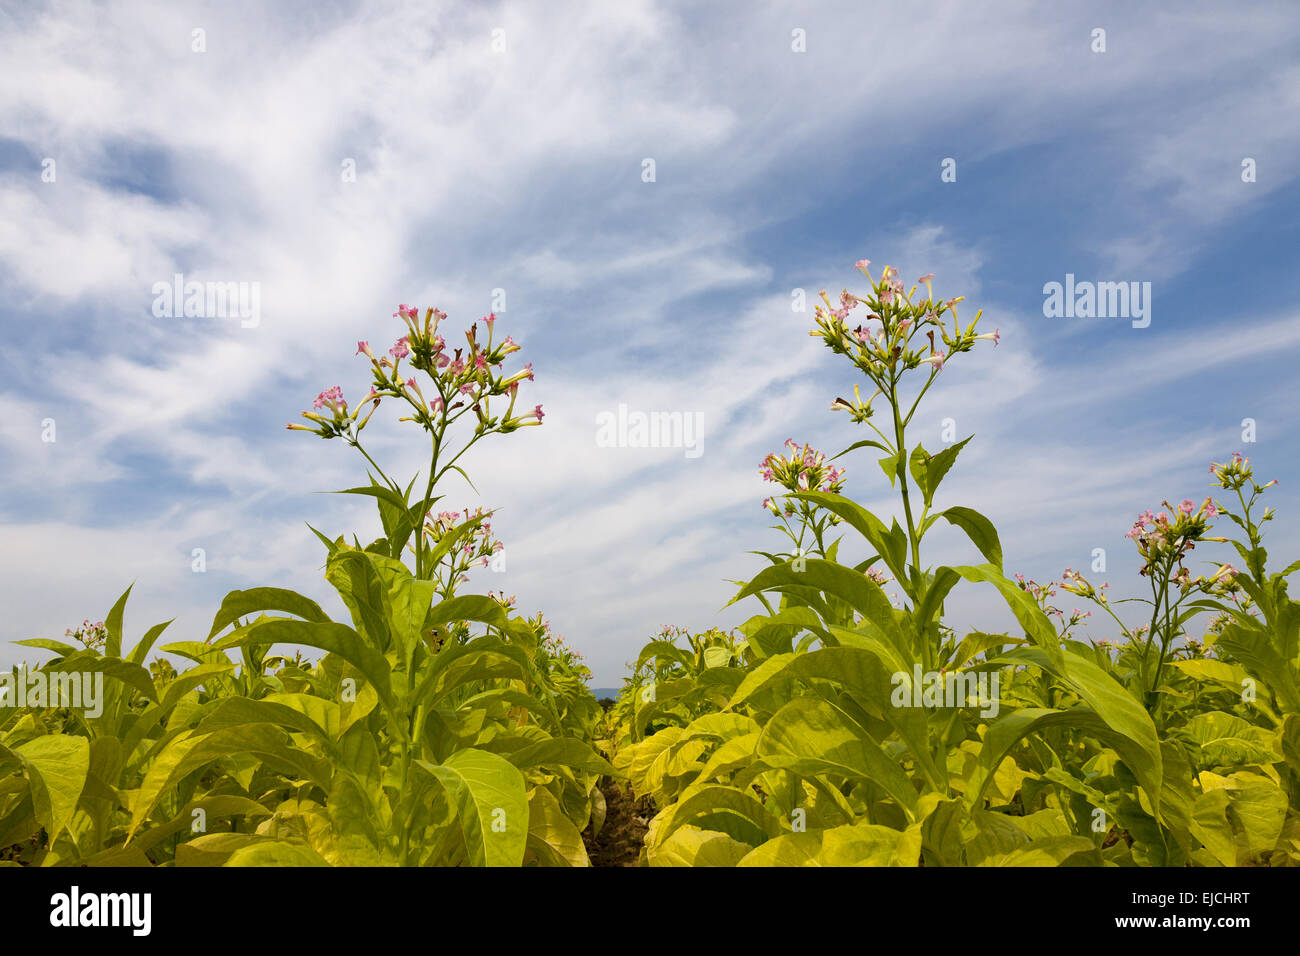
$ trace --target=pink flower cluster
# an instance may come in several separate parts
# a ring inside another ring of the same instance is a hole
[[[809,444],[799,445],[791,438],[784,443],[789,450],[789,456],[771,453],[761,463],[759,473],[763,480],[779,484],[791,493],[817,491],[839,494],[845,481],[845,470],[827,463],[824,453],[815,449]],[[763,507],[779,515],[781,511],[774,498],[764,498]],[[786,515],[790,516],[795,512],[787,505]]]
[[[1057,588],[1061,587],[1073,593],[1081,593],[1068,583],[1052,581],[1046,584],[1041,584],[1018,573],[1014,575],[1019,587],[1030,595],[1047,615],[1056,617],[1061,626],[1063,634],[1068,634],[1071,629],[1090,617],[1092,612],[1085,612],[1075,607],[1068,618],[1062,610],[1049,603],[1057,594]],[[1070,569],[1066,569],[1065,574],[1066,581],[1082,580],[1081,576]]]
[[[494,334],[495,313],[480,319],[488,331],[484,342],[475,323],[465,333],[466,347],[449,350],[446,340],[437,332],[447,314],[435,308],[426,309],[422,321],[418,309],[405,303],[393,314],[406,324],[406,332],[382,355],[376,355],[368,341],[358,341],[356,354],[366,356],[372,364],[373,383],[357,410],[349,411],[339,386],[322,391],[313,404],[316,410],[328,409],[330,416],[304,411],[312,426],[289,424],[290,429],[311,431],[325,438],[356,436],[385,397],[401,398],[411,406],[413,414],[401,420],[412,420],[431,430],[444,426],[459,408],[475,412],[478,433],[493,431],[507,433],[527,425],[540,425],[544,415],[541,405],[515,416],[515,406],[520,383],[536,379],[530,362],[512,375],[502,373],[504,359],[522,348],[509,336],[498,342]],[[435,394],[427,397],[416,378],[402,371],[402,361],[430,376]],[[510,397],[505,415],[493,416],[487,400],[500,396]],[[358,422],[358,410],[370,403],[371,412]]]
[[[91,622],[85,619],[80,627],[65,629],[65,636],[78,640],[87,648],[103,647],[108,637],[105,621]]]
[[[895,267],[886,266],[865,297],[842,290],[836,305],[824,291],[820,293],[822,301],[815,309],[816,328],[808,334],[820,338],[837,354],[847,355],[878,384],[898,367],[910,369],[929,364],[931,375],[936,374],[954,354],[971,350],[977,340],[992,340],[996,348],[1000,340],[1000,330],[980,334],[976,330],[980,314],[964,329],[956,321],[955,307],[963,298],[957,297],[940,302],[933,299],[932,273],[921,276],[910,291],[906,291]],[[850,314],[860,305],[865,308],[865,318],[850,330]],[[913,337],[928,325],[924,337],[929,347],[912,348]],[[856,267],[870,280],[869,260],[859,260]],[[952,313],[954,324],[951,333],[945,328],[943,318]],[[923,298],[913,298],[922,284],[926,291]],[[943,348],[936,347],[935,330],[941,335]],[[852,407],[840,398],[844,408]],[[869,416],[869,408],[860,420]]]
[[[484,520],[465,536],[464,541],[456,550],[453,561],[454,573],[458,573],[476,562],[485,567],[490,564],[492,555],[505,549],[502,541],[492,539],[491,520]],[[445,511],[429,515],[425,525],[425,531],[432,543],[436,544],[462,524],[478,518],[490,519],[493,513],[480,507],[471,512],[467,507],[463,513],[458,511]]]
[[[1219,510],[1211,498],[1207,497],[1198,508],[1190,499],[1185,500],[1176,508],[1166,501],[1161,503],[1167,508],[1157,513],[1148,510],[1139,515],[1125,536],[1134,541],[1145,562],[1139,572],[1145,576],[1157,567],[1181,562],[1186,554],[1195,548],[1195,544],[1204,537],[1212,519],[1218,515]],[[1178,582],[1181,570],[1173,576],[1176,583],[1190,583],[1190,575],[1182,575],[1187,581]]]
[[[1234,452],[1230,460],[1225,463],[1212,462],[1208,470],[1218,483],[1220,487],[1231,490],[1239,490],[1249,482],[1253,484],[1253,468],[1249,465],[1250,457],[1244,457],[1238,452]],[[1263,490],[1278,484],[1275,478],[1257,489]]]

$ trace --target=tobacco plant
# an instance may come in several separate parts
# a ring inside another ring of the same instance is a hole
[[[1151,624],[1125,632],[1130,650],[1116,659],[1107,643],[1078,640],[1085,612],[1066,614],[1049,604],[1056,588],[1008,578],[993,522],[968,507],[938,504],[940,487],[969,438],[933,453],[908,438],[908,429],[929,388],[957,356],[1000,336],[957,321],[959,298],[936,301],[927,275],[907,292],[889,266],[865,293],[823,299],[812,332],[867,379],[830,407],[871,432],[842,452],[873,453],[899,500],[895,518],[876,515],[820,482],[823,459],[793,445],[790,459],[765,460],[763,478],[781,478],[789,494],[763,503],[783,521],[796,552],[778,555],[733,598],[760,597],[766,612],[747,621],[745,675],[726,705],[638,740],[647,704],[637,702],[629,730],[610,732],[615,763],[660,807],[647,836],[645,861],[653,865],[875,864],[880,865],[1157,865],[1296,860],[1293,721],[1277,712],[1295,688],[1295,625],[1282,574],[1264,580],[1257,528],[1248,517],[1235,517],[1250,539],[1237,549],[1254,563],[1249,584],[1227,567],[1193,581],[1181,562],[1223,505],[1186,503],[1162,516],[1143,516],[1137,539],[1153,589]],[[946,597],[962,581],[997,588],[1023,631],[1019,634],[956,633],[943,619]],[[940,519],[965,532],[983,562],[950,567],[925,564],[925,537]],[[840,563],[838,542],[813,532],[816,555],[802,545],[801,533],[829,527],[829,515],[861,536],[872,553],[856,566]],[[1233,700],[1228,689],[1239,675],[1272,687],[1253,719],[1205,709]],[[1189,620],[1210,606],[1226,616],[1204,649],[1182,641]],[[1263,625],[1243,601],[1225,603],[1236,585],[1269,607]],[[881,564],[901,589],[899,607],[886,598]],[[1065,587],[1101,594],[1069,571]]]
[[[124,596],[82,648],[58,641],[24,641],[56,655],[43,671],[102,672],[109,688],[103,713],[92,720],[52,709],[12,708],[0,713],[0,846],[25,845],[23,862],[39,864],[180,865],[587,865],[580,832],[603,808],[596,782],[614,770],[590,746],[599,710],[584,680],[589,675],[542,620],[512,615],[513,600],[500,595],[455,594],[471,562],[488,563],[502,545],[491,537],[490,513],[434,512],[440,483],[452,470],[468,479],[461,458],[479,439],[541,423],[542,409],[514,415],[519,386],[533,371],[502,375],[500,364],[520,347],[508,337],[496,340],[493,315],[466,333],[467,347],[449,350],[438,332],[443,312],[398,308],[407,331],[382,359],[359,342],[371,364],[372,390],[351,409],[338,386],[322,391],[301,429],[354,446],[373,469],[369,485],[345,491],[375,498],[385,535],[365,547],[317,534],[328,548],[325,575],[349,611],[350,623],[334,622],[315,602],[289,589],[257,588],[227,594],[205,640],[173,642],[159,649],[195,663],[178,674],[163,657],[143,666],[166,624],[152,628],[124,657],[121,638]],[[362,444],[362,432],[383,399],[398,399],[429,439],[431,458],[421,497],[389,476]],[[296,648],[291,657],[271,652],[281,645]]]

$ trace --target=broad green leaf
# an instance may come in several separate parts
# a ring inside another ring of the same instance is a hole
[[[218,651],[237,646],[271,645],[279,643],[296,644],[318,648],[337,655],[355,666],[374,687],[383,702],[391,708],[395,706],[388,663],[380,653],[365,643],[353,629],[334,622],[312,622],[281,620],[270,620],[237,630],[211,646]]]
[[[587,867],[591,865],[581,834],[571,821],[567,818],[555,797],[546,788],[538,787],[531,792],[528,799],[529,817],[527,840],[527,850],[544,866],[560,866]]]
[[[423,623],[425,629],[442,626],[451,622],[481,622],[500,628],[506,625],[506,614],[501,604],[491,597],[480,595],[467,595],[450,598],[440,602],[429,609]]]
[[[622,776],[587,743],[572,737],[557,737],[528,745],[502,754],[511,764],[521,770],[544,766],[563,766],[582,771],[603,775]]]
[[[240,754],[252,754],[285,766],[303,779],[313,781],[328,791],[332,772],[329,762],[292,747],[284,730],[271,724],[242,724],[208,733],[188,731],[172,739],[153,761],[136,795],[128,837],[129,841],[168,791],[190,773],[221,757]]]
[[[828,829],[785,834],[767,842],[747,855],[738,865],[746,867],[859,866],[915,866],[919,855],[919,843],[913,834],[878,825],[861,823]]]
[[[754,796],[731,787],[715,785],[705,785],[685,792],[680,800],[666,809],[652,821],[651,831],[646,836],[646,847],[657,845],[669,839],[678,828],[692,824],[702,829],[719,831],[742,843],[757,846],[781,833],[781,826]]]
[[[1096,846],[1091,839],[1081,836],[1062,835],[1042,838],[1028,842],[1025,846],[1005,853],[990,855],[981,862],[981,866],[1016,867],[1054,867],[1059,866],[1071,857],[1096,851]]]
[[[900,541],[897,535],[892,534],[876,516],[845,496],[826,492],[799,492],[790,497],[816,504],[835,514],[864,536],[885,562],[896,579],[902,582],[906,581],[906,540]]]
[[[1162,790],[1162,759],[1159,739],[1150,714],[1124,687],[1092,661],[1073,653],[1062,653],[1058,662],[1040,647],[1026,647],[1006,653],[989,662],[990,666],[1032,664],[1052,674],[1068,686],[1116,734],[1109,741],[1117,750],[1155,804],[1155,815],[1159,820],[1159,801]]]
[[[923,494],[924,504],[929,507],[940,483],[954,463],[960,451],[973,437],[973,435],[944,449],[932,456],[928,456],[920,445],[913,452],[909,466]]]
[[[733,867],[754,850],[750,844],[738,841],[717,830],[707,830],[691,825],[678,827],[664,842],[647,847],[647,862],[652,867]]]
[[[456,806],[462,834],[472,865],[517,867],[522,864],[528,836],[530,816],[524,777],[518,769],[498,755],[475,749],[466,749],[456,753],[441,764],[415,761],[442,785]]]
[[[1030,595],[1004,576],[999,567],[993,564],[974,566],[959,566],[952,569],[969,581],[991,583],[998,589],[1010,609],[1025,630],[1026,636],[1045,652],[1059,666],[1061,654],[1059,637],[1051,621]]]
[[[797,680],[823,679],[837,683],[853,694],[856,702],[870,713],[887,721],[910,747],[912,755],[933,788],[941,791],[946,790],[946,769],[934,761],[929,748],[929,729],[927,713],[923,708],[893,706],[891,701],[894,689],[893,675],[898,672],[880,654],[866,648],[850,647],[830,647],[799,655],[780,655],[770,658],[751,671],[733,697],[729,706],[733,709],[761,691]]]
[[[894,760],[841,710],[822,698],[798,697],[788,702],[768,721],[758,743],[757,752],[769,766],[785,769],[803,776],[826,775],[874,782],[910,812],[915,809],[917,794],[908,777]]]
[[[90,742],[87,738],[67,735],[45,735],[13,748],[26,769],[36,818],[45,829],[51,843],[60,835],[71,819],[85,787],[90,766]]]
[[[1179,734],[1198,748],[1198,768],[1225,767],[1247,764],[1271,764],[1281,758],[1274,745],[1276,733],[1254,725],[1239,717],[1218,711],[1195,715],[1179,730]]]
[[[280,841],[268,841],[255,843],[234,851],[223,864],[227,867],[326,867],[330,864],[308,845]]]
[[[308,621],[323,622],[330,620],[317,603],[291,590],[272,587],[261,587],[245,590],[235,590],[228,593],[214,618],[208,637],[209,641],[226,627],[240,618],[267,611],[282,611]]]
[[[940,517],[964,530],[984,557],[1001,573],[1003,562],[1002,548],[995,527],[989,519],[973,509],[962,507],[951,507],[940,513]]]

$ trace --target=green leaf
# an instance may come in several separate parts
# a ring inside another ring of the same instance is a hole
[[[899,473],[899,457],[896,453],[880,458],[878,463],[887,478],[889,479],[891,487],[894,487]]]
[[[1051,621],[1030,595],[1004,576],[1000,568],[992,564],[975,566],[959,566],[952,569],[969,581],[991,583],[999,590],[1008,606],[1024,629],[1027,637],[1046,653],[1051,660],[1059,666],[1062,652],[1058,635]]]
[[[843,601],[868,619],[882,623],[894,624],[893,607],[879,585],[865,575],[839,564],[815,558],[807,558],[803,560],[804,571],[796,571],[792,563],[769,567],[762,570],[732,598],[728,605],[733,604],[747,596],[766,590],[780,591],[790,588],[811,588]],[[841,623],[829,619],[828,625]]]
[[[549,790],[538,786],[529,795],[529,819],[527,841],[527,850],[544,866],[559,866],[590,867],[591,863],[580,832],[565,815],[559,803]]]
[[[1282,758],[1275,748],[1276,733],[1254,725],[1239,717],[1224,712],[1214,711],[1195,715],[1177,733],[1199,748],[1198,769],[1254,764],[1271,764]]]
[[[375,689],[381,700],[391,709],[396,706],[392,690],[389,664],[381,654],[363,642],[357,633],[344,625],[333,622],[311,622],[284,620],[266,620],[240,629],[210,646],[216,650],[223,650],[237,646],[257,646],[283,643],[315,647],[337,655],[355,666]]]
[[[530,824],[530,813],[524,777],[518,769],[498,755],[475,749],[466,749],[456,753],[439,765],[420,760],[415,762],[442,785],[456,807],[465,844],[472,865],[516,867],[522,865]]]
[[[226,595],[213,621],[208,637],[209,641],[226,627],[240,618],[267,611],[282,611],[313,622],[324,622],[330,620],[317,603],[291,590],[272,587],[262,587],[245,590],[233,590]]]
[[[512,751],[502,754],[512,765],[521,770],[545,766],[560,766],[603,775],[622,776],[587,743],[572,737],[558,737],[533,743]]]
[[[910,465],[912,473],[923,493],[925,506],[929,508],[935,493],[941,482],[954,463],[960,451],[974,436],[969,437],[946,448],[931,457],[920,446],[914,451]]]
[[[744,858],[755,851],[752,845],[736,840],[721,831],[702,829],[692,825],[685,825],[678,828],[665,840],[647,848],[646,861],[650,867],[734,867]]]
[[[881,442],[871,439],[867,439],[856,442],[833,457],[829,460],[835,460],[852,451],[865,447],[872,447],[889,453],[893,450]]]
[[[90,741],[84,737],[65,735],[44,735],[18,746],[14,751],[26,769],[36,818],[44,828],[52,845],[71,819],[85,787],[90,767]]]
[[[223,865],[227,867],[325,867],[330,866],[326,860],[307,845],[280,841],[254,843],[237,850],[231,854]]]
[[[158,694],[149,672],[138,664],[126,662],[115,657],[101,656],[92,652],[82,652],[77,655],[65,658],[46,665],[41,669],[47,672],[72,673],[102,673],[136,690],[151,700],[157,700]]]
[[[654,820],[652,829],[646,838],[647,847],[664,844],[680,826],[692,825],[707,830],[719,831],[742,843],[757,846],[780,834],[780,824],[755,797],[732,787],[715,785],[689,789],[678,802],[669,806]]]
[[[1080,698],[1115,735],[1109,740],[1146,791],[1155,808],[1155,816],[1159,819],[1159,802],[1162,789],[1162,758],[1158,734],[1150,714],[1127,690],[1093,661],[1073,653],[1063,653],[1055,660],[1041,648],[1027,647],[1006,653],[988,662],[988,666],[1032,664],[1054,675]]]
[[[187,731],[172,739],[155,758],[136,795],[128,837],[129,841],[168,791],[189,774],[222,757],[250,753],[276,762],[328,790],[332,774],[329,762],[292,747],[286,732],[279,727],[268,724],[243,724],[207,733]]]
[[[84,648],[78,647],[62,642],[50,639],[40,638],[20,640],[12,642],[17,645],[42,649],[51,651],[63,656],[84,652]]]
[[[172,619],[153,626],[145,634],[128,655],[127,660],[131,663],[143,666],[146,656],[158,639],[166,629],[176,619]]]
[[[811,502],[835,514],[864,536],[882,558],[896,579],[902,584],[907,581],[906,566],[906,539],[900,542],[897,536],[892,534],[877,517],[845,496],[824,492],[800,492],[790,496],[797,499]]]
[[[856,703],[870,714],[888,722],[907,744],[922,772],[935,790],[947,790],[947,777],[945,768],[933,760],[930,750],[927,711],[922,708],[892,706],[894,675],[897,671],[889,657],[869,648],[840,646],[824,648],[800,655],[778,655],[768,659],[750,672],[732,698],[728,709],[733,709],[760,692],[798,680],[822,679],[836,683],[851,693]]]
[[[975,510],[963,507],[952,507],[939,514],[950,523],[963,529],[986,559],[1001,572],[1003,561],[1001,545],[995,528],[991,521]]]
[[[755,750],[769,766],[788,770],[801,776],[810,777],[822,774],[874,782],[910,813],[915,810],[917,793],[901,767],[844,712],[826,700],[814,697],[797,697],[787,703],[768,720]]]
[[[105,619],[105,626],[107,634],[104,655],[112,657],[121,657],[122,630],[125,605],[133,587],[133,584],[122,594],[113,606]]]
[[[745,867],[860,866],[900,866],[915,867],[919,854],[919,844],[913,834],[879,825],[860,823],[827,829],[785,834],[769,841],[751,852],[736,865]]]
[[[426,630],[453,622],[474,622],[485,623],[498,628],[504,628],[506,624],[506,614],[501,604],[491,597],[480,595],[467,595],[448,598],[429,608],[422,625]]]

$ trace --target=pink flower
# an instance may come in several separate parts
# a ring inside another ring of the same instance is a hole
[[[922,360],[923,363],[928,362],[932,364],[935,372],[942,370],[947,357],[945,353],[941,352],[936,352],[927,358]]]
[[[319,409],[328,405],[332,408],[336,406],[347,407],[340,386],[334,386],[321,392],[314,401],[313,407]]]
[[[917,284],[927,284],[935,277],[935,273],[929,273],[917,279]]]
[[[497,318],[494,313],[490,313],[481,319],[490,329]]]
[[[1196,510],[1194,502],[1189,499],[1184,499],[1178,507],[1179,512],[1185,515],[1190,515]]]
[[[372,355],[370,348],[367,341],[358,341],[356,354],[361,354]]]
[[[397,312],[393,313],[393,317],[405,317],[408,315],[414,318],[416,312],[415,308],[405,304],[400,304]]]
[[[535,408],[532,413],[536,418],[539,423],[542,421],[544,413],[543,414],[542,405],[538,404]]]
[[[870,260],[864,259],[859,259],[855,264],[855,268],[865,272],[865,271],[870,265]]]
[[[487,369],[487,363],[483,354],[479,352],[474,359],[474,365],[476,369],[484,371]]]
[[[390,348],[389,354],[396,358],[404,358],[410,354],[408,336],[403,336]]]

